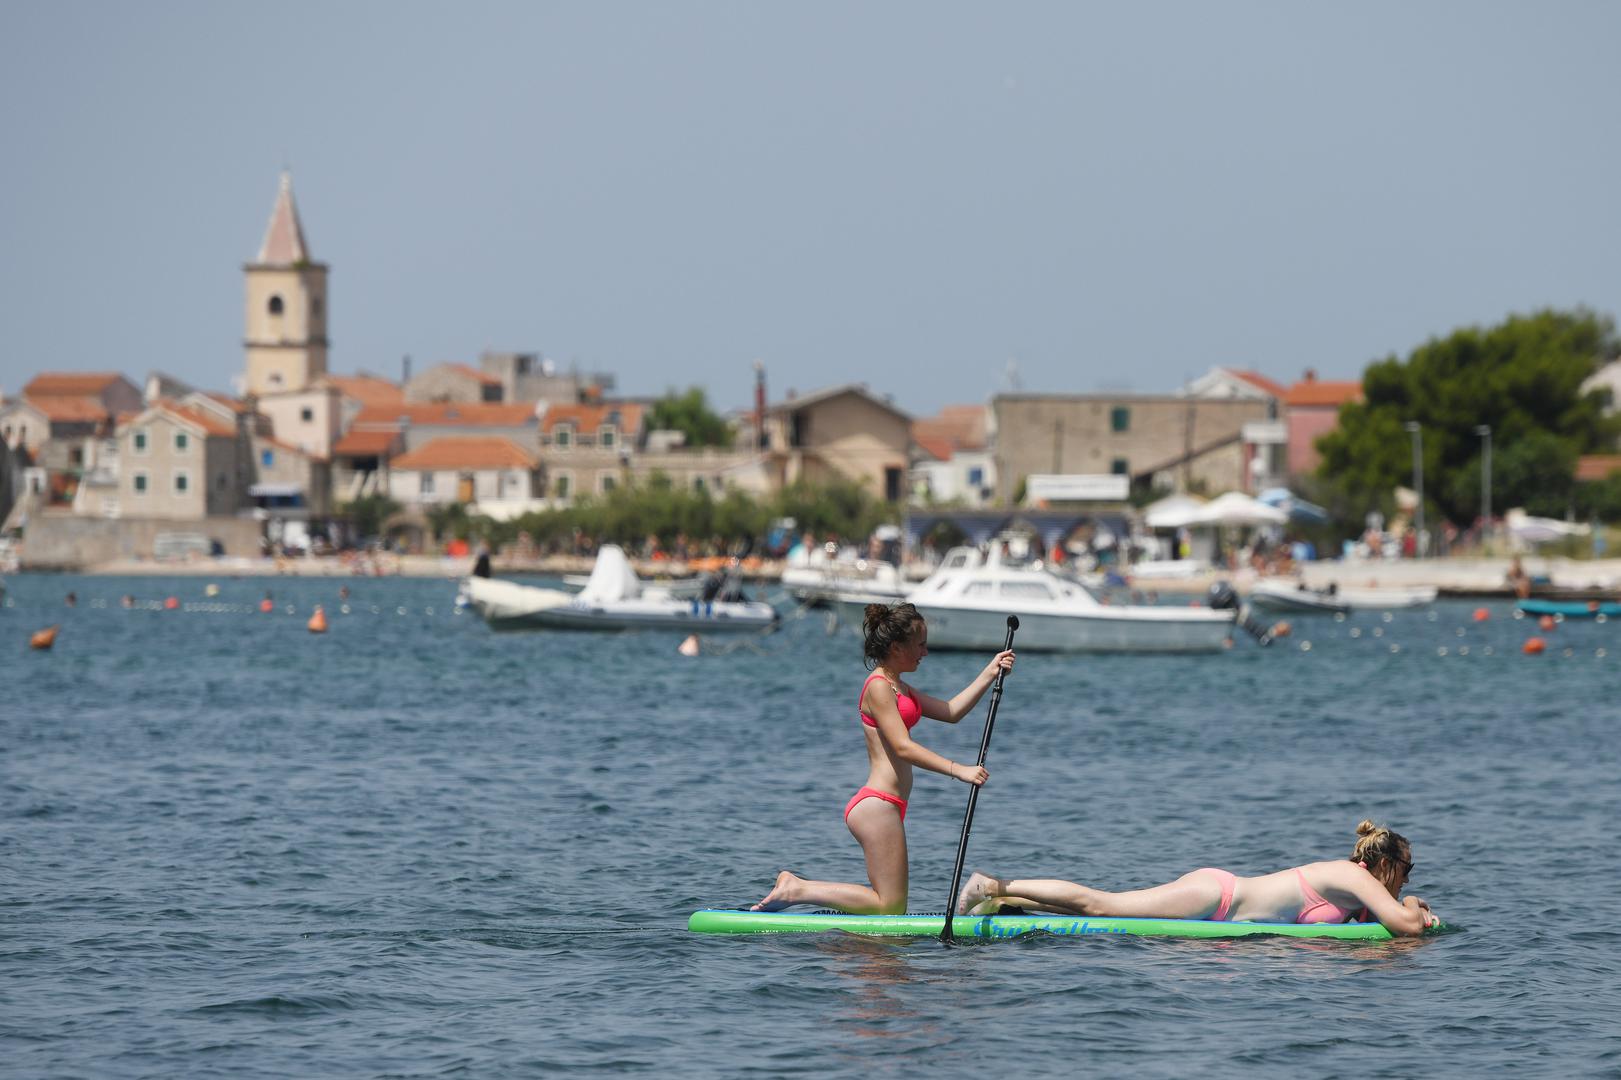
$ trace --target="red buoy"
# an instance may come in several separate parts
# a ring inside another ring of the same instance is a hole
[[[1541,637],[1532,637],[1527,640],[1522,647],[1522,651],[1528,655],[1537,655],[1543,653],[1546,648],[1546,642]]]

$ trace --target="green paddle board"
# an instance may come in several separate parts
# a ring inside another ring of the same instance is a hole
[[[1037,932],[1061,936],[1113,935],[1200,938],[1229,938],[1267,935],[1336,940],[1389,941],[1394,936],[1379,922],[1321,923],[1307,924],[1137,918],[1095,918],[1039,913],[953,917],[955,937],[986,939],[1009,938]],[[723,935],[834,932],[904,938],[937,937],[943,928],[943,914],[857,915],[822,910],[806,913],[713,909],[694,911],[689,920],[688,931]],[[1444,929],[1439,923],[1426,933]]]

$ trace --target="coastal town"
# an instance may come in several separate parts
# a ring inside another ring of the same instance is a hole
[[[393,373],[334,371],[329,344],[328,265],[319,260],[301,222],[290,175],[283,173],[260,244],[244,268],[243,364],[198,387],[162,372],[44,371],[0,402],[0,541],[13,568],[171,573],[228,559],[239,573],[441,573],[466,566],[470,545],[436,526],[448,508],[468,518],[507,523],[656,483],[681,492],[766,500],[796,485],[847,484],[887,509],[902,540],[897,558],[914,561],[933,555],[938,532],[981,545],[1016,524],[1039,538],[1040,550],[1132,567],[1196,562],[1207,569],[1249,569],[1252,549],[1237,552],[1165,515],[1223,493],[1283,510],[1287,520],[1321,524],[1326,516],[1297,492],[1319,463],[1318,439],[1335,431],[1342,406],[1363,400],[1363,383],[1211,365],[1203,375],[1162,393],[1030,393],[1005,385],[983,402],[956,404],[924,417],[862,384],[767,389],[785,377],[757,361],[741,371],[738,397],[753,401],[720,414],[724,437],[694,440],[690,431],[658,423],[663,394],[620,392],[614,373],[563,368],[539,351],[492,352],[416,367],[408,356]],[[1488,509],[1469,535],[1425,529],[1422,516],[1371,522],[1367,537],[1323,556],[1535,554],[1525,546],[1486,550],[1487,529],[1513,540],[1491,513]],[[539,543],[522,531],[494,554],[509,565],[589,566],[592,542]],[[1461,575],[1482,588],[1502,585],[1502,558],[1380,571],[1434,582]],[[652,538],[636,554],[685,561],[724,554],[727,538]],[[1577,463],[1578,478],[1597,479],[1621,469],[1621,455],[1587,455]],[[1610,362],[1588,380],[1621,397],[1621,363]],[[826,536],[862,551],[868,536]]]

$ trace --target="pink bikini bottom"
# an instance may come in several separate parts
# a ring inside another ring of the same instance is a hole
[[[859,802],[869,798],[876,798],[894,805],[898,808],[902,822],[904,820],[907,808],[907,801],[893,794],[870,787],[864,785],[848,802],[844,812],[844,816],[847,824],[850,812]]]

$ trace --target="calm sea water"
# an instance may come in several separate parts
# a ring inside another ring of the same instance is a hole
[[[809,618],[722,655],[681,658],[672,635],[491,634],[474,615],[454,615],[449,581],[356,580],[344,615],[335,580],[224,580],[210,599],[203,579],[113,579],[13,577],[0,629],[0,1073],[16,1077],[573,1075],[907,1077],[979,1074],[1185,1076],[1621,1075],[1621,902],[1616,889],[1620,624],[1564,624],[1540,658],[1518,652],[1531,627],[1498,603],[1483,625],[1460,603],[1421,613],[1296,620],[1297,634],[1279,647],[1192,658],[1025,656],[1006,689],[972,837],[970,866],[1134,888],[1207,864],[1253,873],[1346,852],[1359,817],[1388,821],[1415,842],[1414,889],[1462,931],[1431,940],[1378,944],[1036,938],[953,948],[846,938],[726,939],[687,934],[690,910],[757,900],[780,868],[861,881],[864,868],[840,812],[865,771],[853,704],[863,678],[858,643]],[[943,907],[967,788],[921,774],[909,815],[914,911]],[[932,692],[954,692],[985,658],[936,653],[915,680]],[[961,760],[977,749],[985,705],[959,728],[925,725],[925,743]],[[63,624],[54,652],[29,652],[27,634],[51,621]],[[121,609],[126,591],[145,603],[178,596],[182,610]],[[305,632],[312,603],[327,604],[331,633]],[[251,611],[268,586],[279,611]]]

